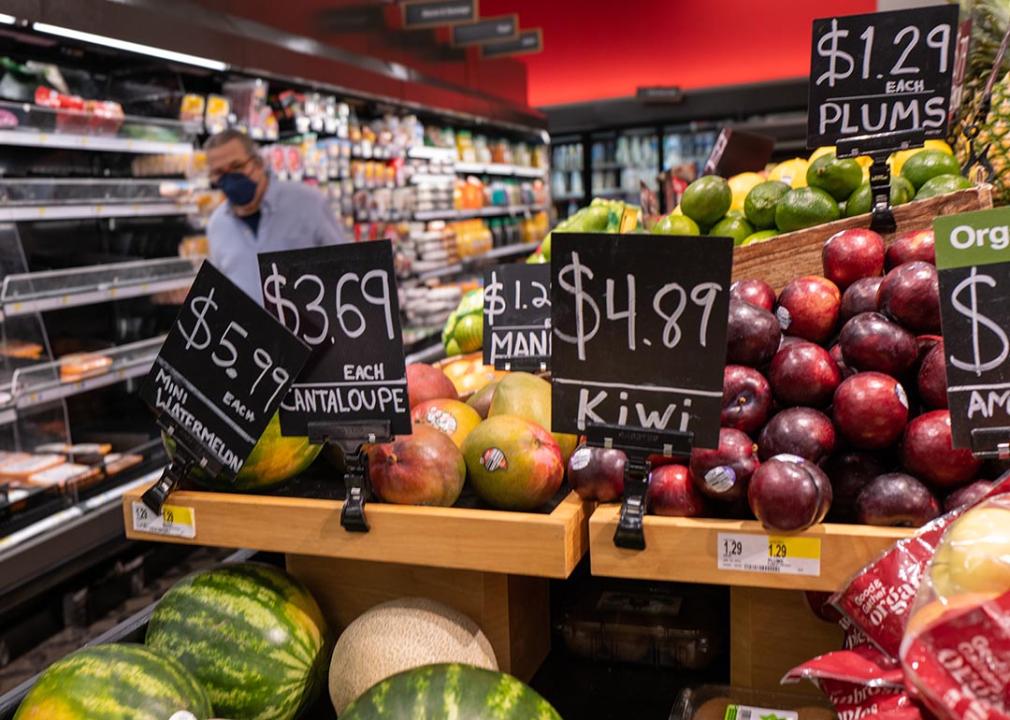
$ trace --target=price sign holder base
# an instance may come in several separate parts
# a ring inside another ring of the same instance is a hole
[[[890,153],[924,145],[925,133],[921,130],[914,131],[897,131],[857,136],[837,140],[837,158],[854,158],[860,156],[869,156],[872,160],[870,171],[870,183],[872,202],[872,212],[870,229],[881,234],[889,234],[895,232],[897,227],[890,201],[890,168],[886,162]]]
[[[526,357],[514,357],[508,360],[502,361],[496,360],[494,364],[496,370],[504,370],[508,372],[518,371],[519,372],[546,372],[549,365],[550,356],[530,356]]]
[[[316,444],[327,442],[332,442],[340,446],[344,453],[346,462],[345,481],[347,493],[341,513],[341,526],[348,532],[369,532],[370,528],[365,515],[365,505],[371,494],[369,481],[368,458],[363,449],[364,444],[371,444],[387,442],[392,438],[389,421],[354,421],[341,423],[323,422],[309,422],[308,427],[309,442]]]
[[[145,506],[160,516],[163,506],[170,495],[195,468],[200,468],[213,477],[221,475],[225,470],[222,465],[191,450],[190,443],[179,435],[175,425],[161,422],[159,417],[159,423],[167,435],[175,441],[176,446],[175,457],[162,474],[161,478],[142,495],[141,499]]]
[[[670,431],[660,431],[629,428],[623,426],[591,423],[586,428],[587,441],[590,446],[622,450],[626,456],[624,475],[624,498],[613,542],[618,547],[637,550],[645,550],[644,519],[647,509],[649,478],[652,467],[650,457],[654,455],[670,456],[690,454],[693,444],[693,433]]]
[[[971,430],[971,451],[975,456],[985,459],[1010,460],[1010,428],[994,427],[996,428],[976,428]]]

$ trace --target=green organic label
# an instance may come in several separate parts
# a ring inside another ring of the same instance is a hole
[[[936,263],[937,269],[944,269],[1010,262],[1010,206],[935,218],[933,225],[935,238]]]
[[[723,720],[798,720],[799,716],[797,712],[771,709],[744,705],[729,705],[726,710]]]

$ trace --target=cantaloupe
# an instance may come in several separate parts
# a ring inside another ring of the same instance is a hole
[[[498,664],[490,643],[478,625],[467,616],[441,603],[423,598],[405,598],[377,605],[353,621],[339,638],[333,651],[329,675],[330,698],[338,715],[354,700],[375,684],[402,671],[435,663],[459,663],[498,671]]]

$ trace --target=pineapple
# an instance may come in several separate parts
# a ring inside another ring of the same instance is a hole
[[[1010,202],[1010,72],[1006,72],[994,85],[991,98],[991,108],[975,142],[976,151],[980,152],[988,145],[987,158],[993,172],[994,197],[1002,203]],[[970,170],[969,176],[972,180],[985,179],[985,169],[976,167]],[[958,138],[963,141],[967,152],[967,143],[963,136]],[[976,178],[975,173],[980,173],[981,178]]]

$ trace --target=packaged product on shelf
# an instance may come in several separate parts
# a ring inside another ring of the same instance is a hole
[[[102,468],[107,477],[111,477],[139,464],[143,462],[143,456],[135,454],[111,453],[105,457],[102,463]]]
[[[37,360],[41,358],[44,351],[42,344],[12,338],[0,342],[0,356],[14,359]]]
[[[65,459],[63,455],[57,454],[27,454],[23,457],[8,459],[0,464],[0,477],[15,483],[26,483],[31,476],[64,463]]]
[[[202,95],[192,93],[188,93],[183,96],[180,104],[179,119],[184,122],[203,122],[206,110],[206,98]]]
[[[773,717],[783,720],[834,720],[835,714],[822,704],[805,697],[729,686],[704,685],[699,687],[686,689],[680,693],[671,713],[670,720],[728,720],[732,718],[739,720]]]
[[[102,374],[110,368],[113,362],[110,357],[96,353],[72,353],[59,358],[60,378],[62,382],[74,382],[92,376]]]
[[[64,488],[71,485],[79,485],[99,476],[99,470],[92,466],[67,462],[49,468],[33,474],[27,478],[26,484],[39,487],[59,487]]]
[[[231,114],[231,105],[229,99],[223,95],[213,94],[209,94],[207,100],[204,121],[204,125],[207,133],[211,135],[221,132],[229,126],[229,117]]]

